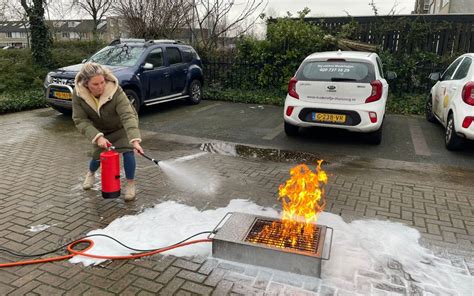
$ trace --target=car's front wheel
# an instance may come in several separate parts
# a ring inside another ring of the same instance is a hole
[[[284,130],[287,136],[292,137],[293,137],[297,136],[299,131],[299,127],[286,122],[284,122]]]
[[[193,80],[190,84],[188,90],[188,96],[189,94],[188,102],[191,104],[199,104],[202,98],[202,85],[200,81],[198,80]]]
[[[445,140],[446,148],[449,150],[454,151],[452,150],[457,150],[461,147],[463,143],[463,139],[459,136],[457,135],[454,122],[453,114],[449,114],[446,126],[445,135]]]
[[[139,113],[141,105],[141,103],[138,94],[133,90],[129,89],[125,89],[124,91],[127,97],[130,101],[132,105],[135,109],[137,113]]]
[[[436,122],[436,119],[433,112],[433,105],[431,95],[430,95],[427,100],[425,106],[425,116],[427,120],[428,121],[434,123]]]

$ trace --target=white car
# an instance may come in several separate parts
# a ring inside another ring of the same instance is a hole
[[[445,128],[445,143],[448,150],[456,150],[462,146],[464,139],[474,140],[474,64],[473,66],[474,53],[470,53],[459,56],[442,74],[438,73],[429,74],[431,79],[438,82],[432,87],[431,92],[426,104],[426,117],[428,121],[433,122],[439,121]]]
[[[305,58],[294,76],[289,82],[287,95],[284,108],[284,123],[285,131],[288,136],[294,136],[298,134],[299,127],[311,127],[316,126],[343,129],[356,132],[367,133],[369,143],[380,144],[382,137],[382,127],[385,113],[388,91],[388,85],[383,73],[381,60],[377,54],[365,52],[337,51],[316,53]],[[397,76],[392,72],[387,72],[387,79],[393,79]]]

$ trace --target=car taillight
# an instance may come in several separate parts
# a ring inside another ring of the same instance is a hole
[[[382,98],[382,88],[383,90],[382,82],[378,80],[375,80],[370,83],[372,88],[371,93],[371,95],[366,99],[365,103],[368,103],[376,101]]]
[[[297,81],[296,77],[292,77],[288,85],[288,94],[292,97],[298,99],[299,99],[299,96],[297,92],[296,91],[296,84],[298,80]]]
[[[472,81],[465,84],[462,91],[462,98],[465,103],[469,105],[474,106],[474,81],[473,83]]]
[[[474,117],[470,116],[466,117],[465,117],[463,121],[462,126],[464,128],[469,128],[473,121],[474,121]]]
[[[291,116],[292,112],[293,112],[294,108],[293,106],[288,106],[286,111],[286,115],[289,116]]]

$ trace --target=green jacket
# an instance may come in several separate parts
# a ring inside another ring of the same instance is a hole
[[[114,76],[106,78],[115,80],[113,81],[107,80],[104,92],[99,99],[98,105],[89,90],[80,83],[76,83],[72,99],[73,113],[72,117],[75,124],[79,131],[89,140],[94,144],[96,148],[93,155],[94,159],[98,159],[100,153],[100,149],[95,144],[98,137],[103,136],[109,140],[119,150],[125,151],[133,148],[131,142],[136,140],[141,142],[141,137],[138,125],[138,115],[125,94],[119,85],[117,80]]]

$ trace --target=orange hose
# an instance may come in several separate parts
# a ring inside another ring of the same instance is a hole
[[[164,252],[173,249],[180,247],[197,243],[206,242],[211,242],[211,239],[202,239],[190,241],[171,246],[156,250],[148,252],[140,253],[132,255],[118,256],[107,256],[101,255],[87,254],[86,251],[92,248],[94,244],[93,240],[87,239],[84,239],[73,242],[67,246],[67,249],[70,254],[62,256],[47,258],[31,260],[6,263],[0,264],[0,268],[7,267],[17,266],[50,262],[68,259],[78,255],[98,259],[114,260],[133,259],[138,258]],[[88,243],[88,245],[84,250],[77,251],[72,248],[80,243]]]

